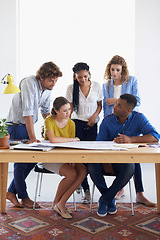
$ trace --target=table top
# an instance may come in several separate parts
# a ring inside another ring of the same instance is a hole
[[[56,148],[50,151],[46,152],[38,151],[20,150],[0,149],[0,162],[55,162],[74,163],[72,162],[97,163],[109,162],[116,163],[131,163],[129,162],[138,163],[160,163],[160,148],[146,147],[137,148],[126,150],[121,150],[117,151],[113,150],[90,150],[76,149],[60,148]]]

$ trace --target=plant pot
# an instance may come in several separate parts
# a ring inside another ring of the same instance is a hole
[[[9,134],[7,135],[2,138],[0,138],[0,148],[8,148],[9,147],[8,144],[10,136]]]

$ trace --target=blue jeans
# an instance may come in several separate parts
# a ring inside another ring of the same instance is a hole
[[[75,122],[76,128],[76,137],[77,137],[82,141],[95,141],[97,136],[97,123],[94,124],[93,127],[89,127],[87,123],[87,122],[75,119],[71,119]],[[82,187],[85,193],[88,189],[89,191],[89,186],[87,178],[87,175],[81,184]]]
[[[144,190],[142,180],[142,174],[141,167],[140,163],[135,163],[135,168],[134,179],[135,185],[136,193],[139,192],[143,192]]]
[[[14,194],[18,194],[18,198],[23,199],[28,197],[27,189],[26,185],[25,180],[30,172],[34,167],[37,164],[35,163],[14,163],[14,177],[8,189],[8,191],[14,193]],[[10,125],[9,127],[8,125],[8,130],[11,139],[19,139],[17,140],[25,139],[29,139],[29,138],[25,125]]]
[[[131,163],[130,164],[128,163],[122,164],[124,163],[117,164],[113,163],[112,165],[114,173],[115,171],[116,177],[110,187],[107,187],[104,175],[107,175],[103,168],[103,164],[101,163],[89,163],[88,166],[88,171],[92,180],[95,184],[98,189],[102,195],[101,200],[107,204],[111,202],[117,193],[119,191],[128,183],[129,179],[133,176],[135,169],[135,164]]]

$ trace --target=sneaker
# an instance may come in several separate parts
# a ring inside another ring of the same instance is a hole
[[[117,210],[115,203],[115,199],[113,199],[108,205],[107,213],[108,212],[110,214],[114,214],[118,211]]]
[[[87,189],[84,193],[84,197],[82,199],[82,203],[85,204],[89,204],[90,202],[90,191],[88,190]]]
[[[101,199],[101,197],[98,202],[98,208],[97,215],[101,217],[105,217],[107,214],[107,206]]]
[[[81,192],[81,186],[79,186],[76,190],[76,191],[79,195]]]

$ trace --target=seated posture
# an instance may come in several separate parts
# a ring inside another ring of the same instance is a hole
[[[72,217],[64,205],[72,194],[83,181],[87,173],[86,169],[84,165],[80,163],[76,164],[62,163],[43,163],[43,165],[46,169],[58,174],[64,177],[59,184],[52,206],[53,210],[57,212],[64,218],[72,218]],[[63,97],[59,97],[55,99],[51,113],[51,115],[46,118],[44,122],[44,138],[52,143],[65,142],[79,141],[79,138],[75,137],[75,123],[69,118],[71,110],[71,108],[68,100]]]
[[[155,129],[151,125],[144,115],[133,110],[137,103],[136,97],[130,94],[123,94],[117,101],[116,105],[114,107],[114,113],[104,118],[101,124],[99,133],[97,137],[97,141],[111,141],[113,140],[117,143],[138,143],[155,142],[159,141],[158,134]],[[108,188],[105,181],[104,176],[105,171],[102,164],[88,164],[88,170],[93,181],[102,195],[99,200],[99,205],[97,214],[102,217],[107,215],[107,213],[112,214],[116,213],[116,209],[115,202],[114,198],[118,191],[124,187],[132,176],[134,172],[135,164],[124,164],[121,163],[117,164],[112,164],[113,171],[117,173],[114,181],[110,187]],[[139,183],[143,179],[139,178]]]

